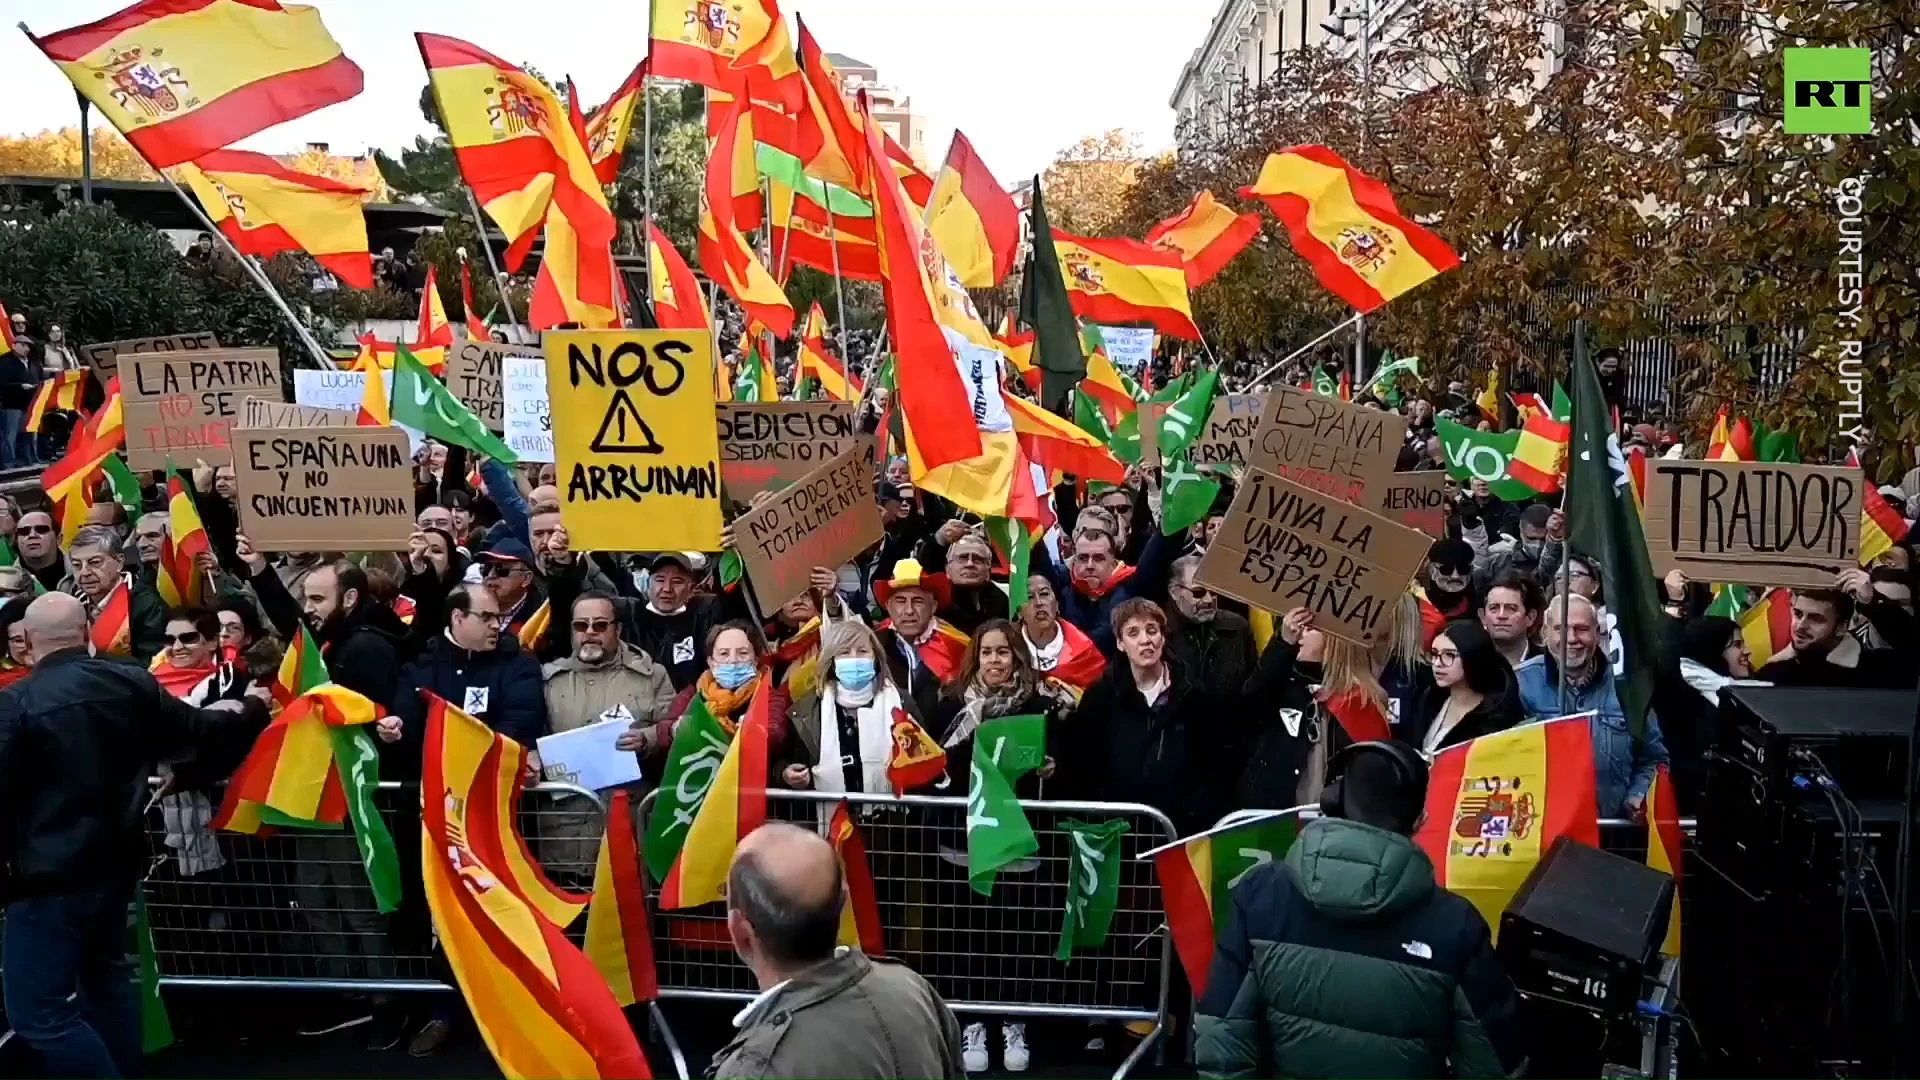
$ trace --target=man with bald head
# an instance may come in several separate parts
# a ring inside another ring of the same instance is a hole
[[[905,1076],[963,1079],[958,1021],[933,989],[906,966],[835,945],[846,891],[833,847],[815,833],[786,823],[768,823],[744,838],[736,849],[727,884],[728,930],[736,951],[756,977],[762,993],[733,1019],[740,1033],[715,1056],[711,1075],[717,1078],[806,1077],[876,1078]]]
[[[4,926],[4,994],[9,1021],[24,1043],[39,1054],[40,1074],[63,1077],[116,1077],[138,1069],[141,1056],[140,1013],[125,946],[129,907],[147,852],[142,820],[151,796],[146,781],[156,763],[192,760],[211,778],[229,774],[268,722],[267,710],[257,697],[196,710],[165,691],[145,668],[92,654],[87,607],[78,597],[51,592],[30,604],[23,623],[37,663],[27,677],[0,692],[0,822],[4,822],[8,901]]]

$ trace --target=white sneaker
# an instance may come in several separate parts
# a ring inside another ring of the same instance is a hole
[[[984,1073],[989,1067],[987,1032],[984,1023],[976,1022],[967,1025],[963,1032],[963,1068],[970,1073]]]
[[[1026,1040],[1024,1023],[1002,1023],[1002,1031],[1004,1044],[1003,1065],[1007,1072],[1025,1072],[1029,1064],[1029,1053]]]

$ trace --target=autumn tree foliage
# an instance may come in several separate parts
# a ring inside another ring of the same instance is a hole
[[[1086,136],[1059,152],[1040,178],[1051,223],[1056,228],[1082,235],[1105,236],[1124,211],[1127,197],[1144,157],[1136,138],[1122,129],[1113,129],[1099,135]]]
[[[0,176],[82,178],[82,145],[79,127],[74,126],[24,135],[0,135]],[[99,124],[92,127],[90,139],[93,159],[93,175],[97,180],[158,181],[158,176],[111,125]]]

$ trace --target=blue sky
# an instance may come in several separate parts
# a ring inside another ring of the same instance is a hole
[[[791,19],[797,9],[825,49],[850,55],[878,67],[881,79],[912,95],[914,111],[927,119],[926,153],[937,168],[955,126],[965,131],[989,166],[1006,186],[1043,168],[1057,149],[1085,135],[1119,127],[1135,130],[1150,150],[1171,144],[1173,114],[1166,104],[1180,68],[1203,37],[1216,5],[1212,0],[798,0],[782,5]],[[242,145],[267,152],[293,152],[309,141],[330,143],[334,153],[360,153],[369,145],[392,149],[427,130],[414,104],[425,79],[411,34],[418,29],[466,38],[515,63],[530,63],[552,77],[571,74],[589,103],[605,99],[644,52],[647,33],[646,0],[308,0],[318,6],[331,32],[366,72],[366,89],[360,97],[262,133]],[[78,122],[72,89],[59,71],[10,25],[0,36],[0,71],[6,72],[0,133],[32,132]],[[127,0],[3,0],[0,12],[42,34],[99,18],[124,6]]]

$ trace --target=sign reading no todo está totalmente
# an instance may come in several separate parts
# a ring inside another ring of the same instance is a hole
[[[712,347],[708,331],[550,331],[544,337],[550,409],[563,522],[576,550],[719,550],[722,522],[719,453],[712,386]]]
[[[772,610],[808,590],[811,569],[816,566],[836,567],[853,558],[880,538],[883,530],[874,498],[876,439],[851,440],[845,450],[735,520],[735,537],[756,598],[764,610]]]

